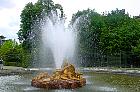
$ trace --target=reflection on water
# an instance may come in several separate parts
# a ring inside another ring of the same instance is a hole
[[[47,91],[44,89],[36,88],[31,86],[31,80],[35,73],[31,74],[18,75],[4,76],[0,76],[0,92],[45,92]],[[121,88],[117,86],[106,83],[101,82],[100,80],[95,80],[98,78],[95,78],[101,76],[99,74],[97,77],[96,73],[95,75],[93,74],[92,76],[91,72],[89,73],[84,73],[85,77],[87,80],[86,86],[82,87],[83,88],[73,89],[69,89],[53,90],[48,90],[47,92],[130,92],[126,89],[128,88]]]

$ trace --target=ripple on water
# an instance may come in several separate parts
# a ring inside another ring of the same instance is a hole
[[[10,89],[14,89],[14,86],[11,85],[14,81],[20,79],[20,76],[18,75],[14,75],[10,76],[0,76],[0,92],[12,92],[14,90],[8,90]]]
[[[83,78],[86,78],[86,85],[92,85],[93,84],[93,80],[92,82],[89,80],[88,79],[93,77],[90,76],[87,76]]]
[[[41,90],[39,88],[31,87],[27,87],[22,90],[26,92],[26,91],[30,91]]]
[[[107,87],[99,87],[100,92],[101,91],[110,92],[117,92],[119,91],[115,88]]]
[[[1,76],[0,79],[0,84],[2,85],[7,83],[12,82],[21,78],[20,77],[19,75],[13,75],[11,76]]]

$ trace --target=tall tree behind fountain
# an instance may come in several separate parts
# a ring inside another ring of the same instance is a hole
[[[51,0],[38,0],[37,3],[33,4],[34,3],[28,3],[25,7],[21,14],[21,24],[20,29],[18,33],[19,39],[22,44],[22,45],[27,52],[30,53],[31,53],[32,59],[31,57],[33,67],[45,67],[54,65],[54,63],[52,64],[53,61],[55,61],[55,65],[57,68],[61,65],[64,58],[71,59],[72,59],[74,53],[75,47],[75,35],[71,28],[66,29],[64,25],[65,21],[63,14],[63,8],[58,4],[53,4],[55,3]]]

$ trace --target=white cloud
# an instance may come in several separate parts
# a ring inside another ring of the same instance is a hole
[[[110,11],[116,9],[116,8],[121,9],[126,9],[127,13],[128,11],[132,16],[135,15],[139,15],[140,13],[140,8],[138,4],[140,3],[140,1],[138,0],[53,0],[57,3],[61,4],[63,7],[67,17],[68,17],[68,20],[70,20],[73,13],[75,13],[79,10],[88,9],[86,8],[95,9],[97,12],[102,13],[100,12]]]
[[[70,21],[71,18],[73,13],[75,13],[79,10],[88,9],[86,8],[94,9],[98,12],[100,13],[106,11],[110,11],[117,8],[122,9],[127,9],[125,10],[131,14],[129,15],[139,15],[140,13],[140,9],[139,5],[140,1],[138,0],[52,0],[55,2],[53,3],[58,3],[62,5],[64,9],[64,13],[67,15],[65,16],[69,19],[66,21]],[[9,38],[16,39],[18,38],[16,34],[18,32],[20,23],[20,15],[26,3],[31,2],[35,3],[38,0],[0,0],[0,35],[4,35],[5,36],[9,39]]]
[[[0,9],[7,8],[12,8],[16,5],[11,1],[9,0],[1,0],[0,3]]]
[[[0,6],[1,4],[0,11],[0,35],[4,35],[4,36],[8,38],[6,39],[17,39],[18,37],[16,33],[18,32],[20,23],[20,16],[21,12],[26,4],[29,2],[34,1],[32,0],[3,0],[1,1],[0,2]]]

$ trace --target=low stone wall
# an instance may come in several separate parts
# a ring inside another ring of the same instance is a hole
[[[22,74],[31,73],[31,71],[29,71],[22,69],[10,70],[12,69],[1,69],[0,72],[0,76],[15,75],[18,74]]]

